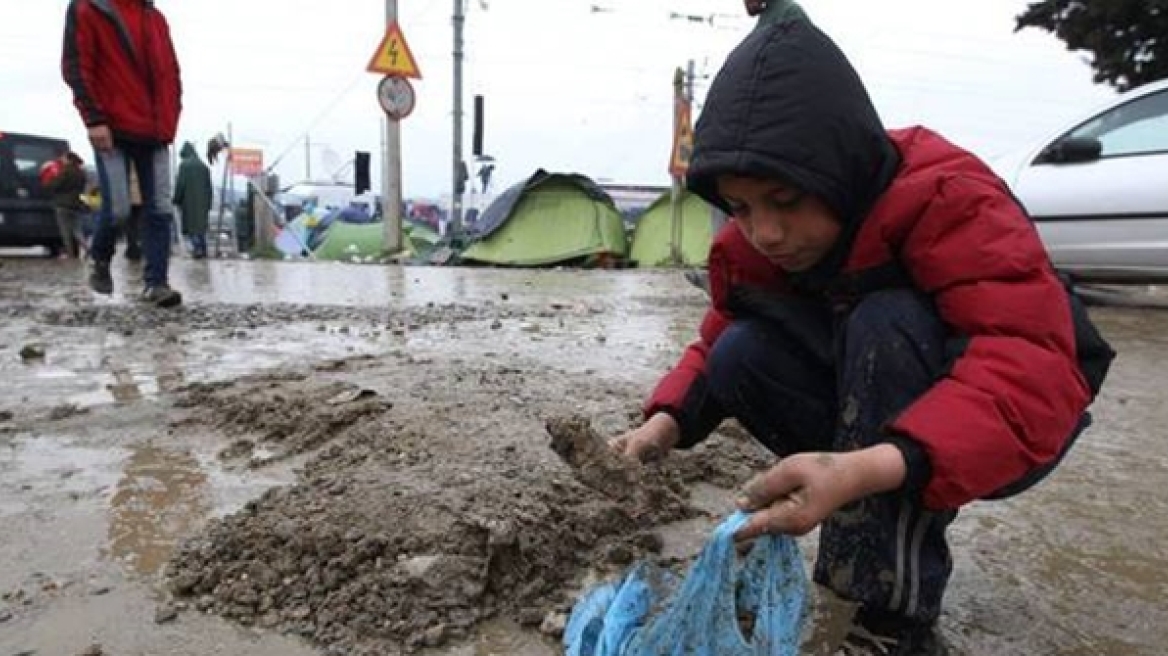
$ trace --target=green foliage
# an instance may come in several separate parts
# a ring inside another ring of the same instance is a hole
[[[1017,17],[1016,30],[1032,27],[1052,32],[1073,51],[1091,52],[1095,80],[1113,85],[1121,91],[1137,87],[1143,84],[1168,77],[1168,0],[1044,0],[1030,3],[1025,11]]]

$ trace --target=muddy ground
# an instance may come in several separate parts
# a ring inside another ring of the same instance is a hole
[[[732,424],[697,450],[640,470],[608,455],[601,442],[633,424],[641,397],[691,336],[705,298],[674,273],[456,270],[233,262],[177,262],[174,277],[189,303],[176,313],[139,308],[123,295],[137,283],[132,270],[118,270],[119,296],[100,300],[83,289],[80,271],[58,262],[0,259],[0,563],[0,654],[176,654],[555,654],[557,633],[579,589],[645,556],[682,566],[725,511],[734,487],[768,461]],[[951,530],[956,568],[943,623],[957,654],[1160,654],[1168,613],[1168,495],[1162,485],[1168,460],[1160,358],[1168,341],[1168,312],[1128,307],[1094,310],[1102,327],[1122,353],[1097,412],[1097,424],[1054,477],[1021,499],[970,507]],[[807,653],[824,653],[846,617],[843,606],[819,597]],[[810,558],[815,535],[801,542]]]

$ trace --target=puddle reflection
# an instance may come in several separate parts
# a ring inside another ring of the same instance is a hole
[[[168,450],[152,446],[144,446],[133,451],[127,461],[110,504],[109,538],[108,545],[110,555],[138,574],[151,575],[156,574],[170,556],[177,542],[201,525],[211,512],[208,479],[191,453]]]
[[[187,354],[180,344],[179,340],[176,336],[170,343],[152,354],[154,377],[159,391],[166,393],[172,392],[183,386],[188,379],[185,371]]]

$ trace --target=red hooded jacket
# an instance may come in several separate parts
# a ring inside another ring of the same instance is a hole
[[[165,145],[173,142],[181,109],[181,83],[179,67],[166,20],[151,0],[73,0],[68,9],[62,55],[62,75],[73,92],[75,104],[86,127],[107,125],[118,139],[141,143]]]
[[[766,289],[780,304],[784,294],[797,294],[805,300],[819,299],[842,312],[876,289],[911,287],[930,296],[954,343],[963,345],[943,378],[886,425],[887,438],[904,452],[912,488],[923,482],[923,502],[930,509],[951,509],[975,499],[999,496],[1059,460],[1110,362],[1110,348],[1098,367],[1080,359],[1079,328],[1086,336],[1094,330],[1057,276],[1035,228],[1003,182],[977,157],[925,129],[886,131],[857,73],[837,46],[811,23],[795,20],[755,30],[731,54],[713,82],[697,124],[687,187],[709,202],[729,211],[717,188],[718,176],[731,174],[781,180],[821,200],[841,224],[841,235],[830,253],[809,269],[790,276],[757,253],[733,222],[716,239],[709,260],[713,304],[702,325],[701,340],[688,349],[677,368],[661,382],[646,410],[671,412],[682,425],[683,444],[692,444],[715,418],[692,419],[703,373],[709,350],[730,320],[731,290],[740,286]]]
[[[926,506],[937,509],[953,508],[991,493],[1057,457],[1091,398],[1078,365],[1072,315],[1066,291],[1052,268],[1036,230],[1000,180],[979,160],[924,128],[890,132],[902,163],[890,186],[866,216],[845,262],[844,273],[871,269],[897,259],[916,288],[933,296],[943,321],[957,334],[969,337],[969,345],[945,378],[890,423],[889,429],[924,446],[933,473],[923,492]],[[730,289],[738,285],[769,289],[780,295],[789,292],[785,273],[765,259],[750,244],[733,221],[718,234],[708,258],[712,304],[701,325],[699,340],[688,347],[676,368],[662,379],[645,407],[647,413],[681,408],[695,379],[703,373],[709,350],[732,319],[726,307]]]

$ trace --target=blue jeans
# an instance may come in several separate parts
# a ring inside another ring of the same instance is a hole
[[[772,320],[746,319],[730,325],[713,346],[706,369],[710,396],[768,449],[781,456],[804,451],[851,451],[881,442],[883,425],[930,388],[945,371],[952,354],[944,326],[928,300],[912,291],[882,291],[864,298],[839,325],[828,309],[796,309],[783,327]],[[930,622],[937,618],[952,564],[944,533],[957,512],[930,512],[923,508],[919,494],[888,493],[868,497],[841,508],[822,524],[814,579],[844,598],[863,604],[867,610],[892,613],[915,621]]]
[[[206,257],[208,253],[208,249],[207,234],[192,234],[187,236],[188,241],[193,255],[197,257]]]
[[[137,174],[144,211],[141,239],[145,262],[144,280],[147,287],[167,285],[172,220],[170,158],[168,147],[125,143],[119,143],[110,151],[97,153],[95,158],[102,195],[102,204],[91,246],[91,257],[95,262],[108,263],[114,255],[119,226],[124,226],[131,215],[130,166]]]

